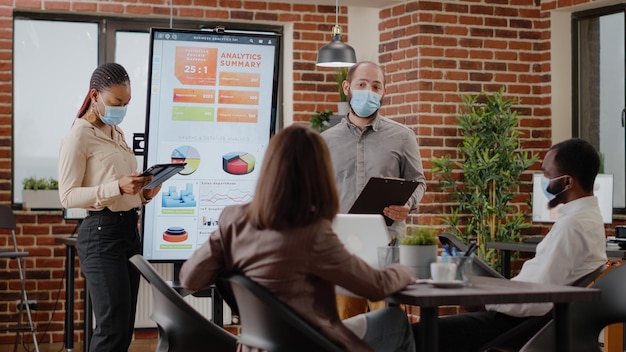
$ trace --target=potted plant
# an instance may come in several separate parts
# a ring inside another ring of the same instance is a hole
[[[309,118],[310,127],[311,127],[321,133],[322,132],[330,127],[330,118],[333,114],[332,110],[328,109],[323,112],[317,112]]]
[[[58,181],[52,177],[48,178],[43,178],[29,177],[22,181],[23,186],[22,197],[22,207],[25,209],[35,210],[52,209],[60,209],[62,208],[58,191]]]
[[[342,82],[346,79],[348,71],[348,67],[341,67],[336,69],[335,76],[335,81],[337,82],[339,97],[339,102],[337,108],[337,115],[344,116],[349,112],[347,98],[343,90]]]
[[[521,235],[521,230],[531,226],[528,216],[519,207],[515,207],[510,203],[519,193],[519,187],[522,183],[521,175],[538,160],[538,155],[520,149],[519,117],[513,109],[514,99],[504,99],[502,89],[491,94],[484,92],[475,96],[465,95],[461,97],[464,103],[463,112],[457,117],[460,134],[464,138],[458,146],[459,159],[453,159],[450,154],[432,159],[433,179],[438,179],[441,191],[449,192],[453,204],[443,220],[451,228],[451,232],[468,243],[470,239],[478,239],[478,256],[489,263],[492,267],[497,268],[499,261],[499,253],[494,249],[486,249],[486,242],[515,242]]]
[[[400,254],[400,263],[412,269],[415,276],[420,279],[428,279],[430,276],[430,263],[437,261],[437,241],[436,230],[431,227],[408,227],[406,236],[400,239],[400,244],[399,248]]]

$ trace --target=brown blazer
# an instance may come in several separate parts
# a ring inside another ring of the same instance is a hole
[[[181,283],[186,289],[197,290],[208,288],[221,272],[237,271],[243,273],[269,290],[322,333],[348,351],[371,351],[370,347],[343,325],[338,316],[335,298],[335,285],[339,285],[354,293],[371,300],[380,300],[407,286],[412,278],[410,271],[401,265],[394,265],[381,270],[374,269],[359,258],[349,253],[331,229],[331,221],[323,220],[305,227],[278,232],[271,230],[258,230],[245,222],[246,205],[237,205],[225,208],[219,219],[219,228],[211,234],[209,240],[194,253],[183,265],[180,272]],[[238,350],[253,351],[244,345]]]

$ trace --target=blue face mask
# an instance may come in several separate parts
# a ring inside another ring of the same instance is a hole
[[[370,89],[366,90],[351,90],[351,96],[350,105],[355,114],[360,117],[367,118],[371,116],[380,108],[381,104],[381,95],[374,93]]]
[[[107,106],[103,101],[105,107],[105,111],[102,115],[98,110],[98,115],[103,122],[108,125],[116,125],[120,124],[123,120],[126,114],[127,106]],[[99,110],[97,103],[95,107]]]
[[[560,184],[555,187],[552,187],[552,182],[569,176],[567,175],[564,175],[550,179],[544,176],[542,178],[542,187],[544,192],[548,199],[548,208],[551,209],[557,206],[561,201],[560,196],[567,190],[563,184]]]
[[[558,177],[550,179],[544,176],[542,178],[542,188],[546,191],[547,195],[549,194],[548,198],[550,199],[564,192],[565,191],[565,187],[561,185],[557,187],[561,187],[560,188],[554,189],[554,187],[551,187],[552,182],[556,180],[561,179],[565,177],[568,177],[568,175],[563,175]]]

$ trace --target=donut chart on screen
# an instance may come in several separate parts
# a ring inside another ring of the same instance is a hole
[[[168,242],[183,242],[188,239],[188,234],[186,230],[185,229],[181,227],[173,226],[174,227],[169,227],[163,234],[163,239]]]
[[[187,164],[184,169],[179,172],[180,175],[189,175],[196,171],[200,163],[200,155],[198,150],[191,146],[182,146],[173,150],[171,156],[171,163],[181,163],[186,162]]]
[[[223,166],[222,166],[224,171],[230,174],[237,175],[243,175],[251,173],[254,169],[256,160],[254,156],[248,153],[244,152],[231,152],[222,156]]]

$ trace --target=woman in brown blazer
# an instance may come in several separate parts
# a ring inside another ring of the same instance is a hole
[[[414,342],[406,315],[398,308],[389,308],[360,315],[343,322],[339,319],[335,299],[335,284],[370,300],[380,300],[405,287],[414,280],[409,270],[398,264],[379,270],[372,268],[364,261],[348,252],[332,230],[331,224],[338,210],[338,197],[328,149],[319,134],[306,126],[293,125],[277,133],[270,141],[252,202],[248,204],[230,206],[224,209],[219,218],[219,227],[182,267],[180,277],[183,286],[190,290],[201,290],[213,284],[220,273],[236,271],[244,274],[265,287],[323,334],[348,351],[415,351]],[[240,350],[250,350],[245,346],[240,346]]]

